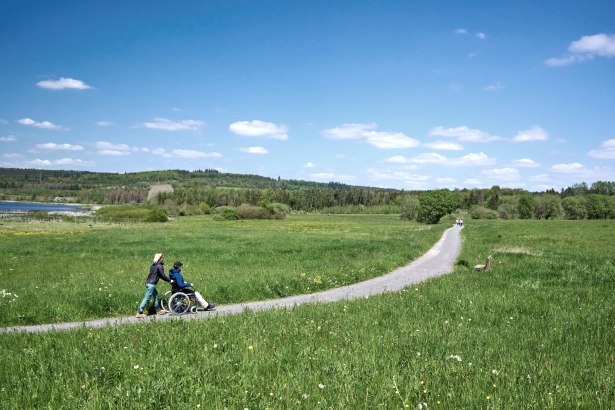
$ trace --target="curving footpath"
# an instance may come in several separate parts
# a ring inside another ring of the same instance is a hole
[[[239,314],[245,311],[258,311],[275,308],[291,308],[298,305],[309,303],[319,303],[368,297],[386,292],[395,292],[415,283],[451,272],[455,261],[461,249],[460,227],[453,227],[446,230],[438,242],[426,253],[411,263],[385,275],[362,282],[342,287],[311,294],[299,295],[278,299],[243,303],[216,307],[216,310],[180,316],[174,316],[170,315],[160,316],[153,315],[140,319],[133,317],[113,318],[76,322],[22,326],[0,328],[0,333],[19,332],[33,333],[68,330],[78,328],[96,328],[156,321],[175,320],[196,320],[226,315]]]

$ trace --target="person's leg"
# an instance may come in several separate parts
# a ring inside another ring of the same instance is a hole
[[[154,290],[155,291],[156,290],[155,285],[150,284],[146,284],[146,290],[145,295],[139,307],[138,312],[142,314],[148,301],[152,296]]]

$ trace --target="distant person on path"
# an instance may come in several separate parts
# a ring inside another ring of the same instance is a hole
[[[173,294],[180,291],[187,294],[194,294],[195,298],[204,309],[213,309],[216,305],[213,303],[209,303],[203,298],[201,294],[194,289],[193,283],[185,282],[182,273],[181,275],[181,270],[183,266],[183,262],[177,261],[174,266],[169,272],[169,276],[172,281],[172,288]]]
[[[463,219],[460,219],[459,222],[459,226],[462,227],[463,227]]]
[[[159,279],[161,279],[172,284],[174,282],[164,274],[164,255],[161,253],[156,253],[153,260],[153,263],[150,268],[149,274],[145,282],[146,290],[145,295],[138,309],[137,318],[141,318],[145,317],[144,310],[147,303],[153,296],[154,298],[154,307],[158,315],[163,315],[169,312],[161,308],[156,285]]]

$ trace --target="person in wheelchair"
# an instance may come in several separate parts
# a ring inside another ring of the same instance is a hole
[[[181,272],[183,266],[183,262],[178,261],[174,263],[174,267],[169,270],[169,276],[172,281],[172,290],[173,294],[180,292],[184,293],[188,295],[193,295],[197,301],[204,309],[209,310],[213,309],[216,305],[213,303],[209,303],[204,299],[200,293],[195,290],[193,283],[185,281]]]

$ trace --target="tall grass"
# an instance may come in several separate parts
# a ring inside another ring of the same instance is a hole
[[[210,215],[179,218],[164,224],[131,223],[125,224],[100,223],[86,224],[62,223],[6,223],[0,226],[0,254],[4,256],[4,262],[0,268],[0,291],[11,293],[11,297],[0,298],[0,326],[69,321],[134,314],[144,293],[144,284],[154,253],[165,252],[168,271],[176,259],[184,263],[184,276],[196,285],[208,300],[221,304],[274,298],[317,291],[352,283],[383,274],[407,263],[429,249],[441,236],[444,225],[425,227],[391,215],[371,216],[324,216],[314,215],[290,216],[285,220],[214,221]],[[163,292],[171,287],[162,280],[158,287]]]
[[[615,241],[614,222],[532,221],[473,221],[466,224],[463,249],[455,273],[425,282],[397,293],[358,300],[217,318],[200,322],[166,322],[56,333],[0,335],[0,401],[6,408],[137,408],[168,407],[217,409],[340,408],[380,408],[611,409],[615,407],[615,295],[615,270],[613,256],[603,246]],[[476,272],[468,268],[492,254],[495,263],[491,271]]]

